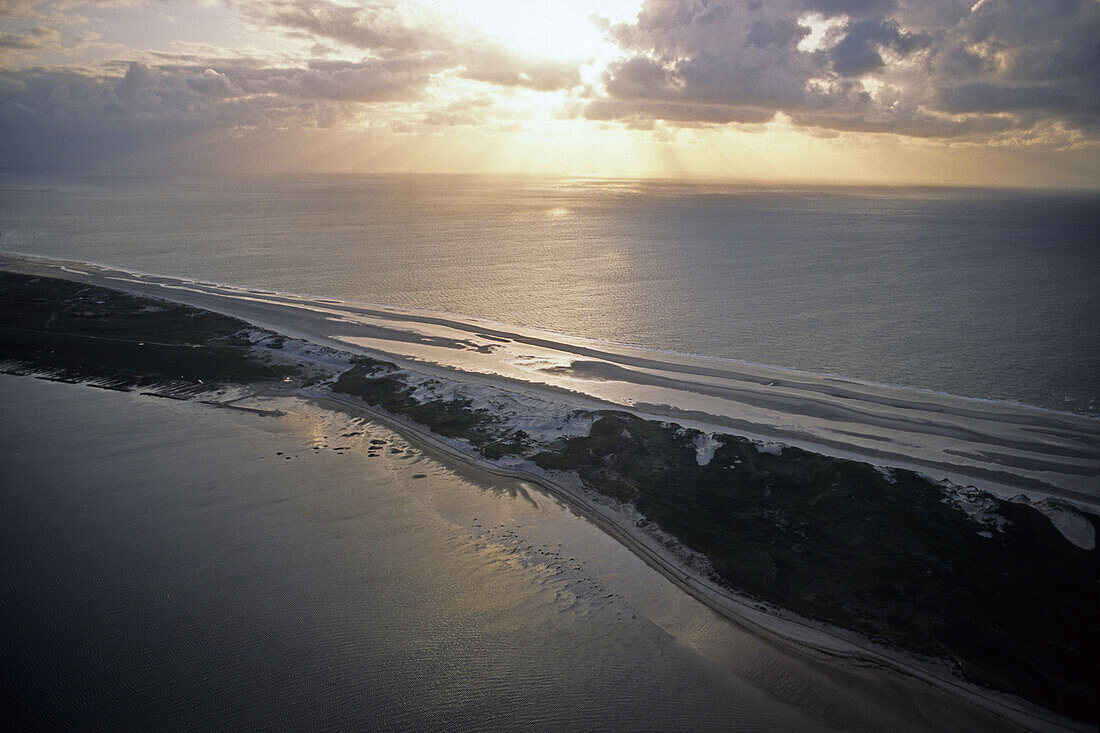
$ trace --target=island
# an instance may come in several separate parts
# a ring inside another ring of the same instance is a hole
[[[1070,719],[1095,725],[1100,653],[1100,571],[1094,542],[1100,519],[1093,506],[1057,498],[1011,500],[971,486],[936,480],[910,468],[880,465],[733,434],[705,432],[673,421],[651,420],[625,409],[589,409],[543,401],[536,406],[501,387],[480,384],[471,392],[457,371],[444,376],[259,327],[233,316],[70,279],[0,272],[0,371],[181,400],[199,400],[232,408],[234,388],[298,395],[361,411],[437,448],[501,473],[527,477],[567,501],[691,593],[726,615],[783,638],[783,626],[768,624],[769,617],[819,631],[835,642],[797,641],[908,670],[940,684],[1012,708],[1012,695]]]

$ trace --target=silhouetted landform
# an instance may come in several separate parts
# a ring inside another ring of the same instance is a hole
[[[642,517],[709,559],[716,582],[802,615],[843,627],[904,650],[952,662],[963,677],[990,688],[1013,693],[1070,717],[1095,723],[1100,630],[1099,574],[1094,540],[1100,517],[1060,502],[1056,512],[1091,531],[1092,543],[1072,542],[1045,515],[1026,503],[1008,502],[978,490],[935,483],[912,471],[882,468],[785,446],[761,445],[733,435],[710,436],[672,424],[649,421],[625,412],[596,411],[587,434],[539,441],[465,398],[425,398],[394,363],[349,355],[348,365],[327,388],[360,398],[368,405],[408,418],[447,438],[464,440],[486,459],[524,458],[543,470],[575,472],[588,489],[634,506]],[[223,315],[64,281],[2,274],[0,283],[0,357],[7,371],[122,388],[153,386],[174,394],[193,395],[217,383],[252,383],[289,380],[295,386],[318,381],[315,372],[270,358],[284,338]]]
[[[252,343],[238,335],[251,326],[234,318],[178,304],[137,297],[103,288],[66,281],[2,272],[0,276],[0,358],[9,363],[4,372],[35,373],[66,381],[92,381],[98,386],[120,389],[137,387],[152,388],[167,395],[184,395],[206,390],[211,383],[246,383],[277,380],[297,372],[292,366],[271,364],[253,352]]]

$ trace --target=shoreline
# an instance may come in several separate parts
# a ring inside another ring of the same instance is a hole
[[[565,340],[573,340],[605,345],[610,348],[663,355],[690,360],[712,361],[719,365],[726,365],[795,377],[814,378],[841,383],[912,393],[914,397],[940,398],[1048,414],[1052,417],[1100,422],[1100,413],[1088,414],[1028,403],[1019,400],[977,396],[894,382],[878,382],[834,372],[817,372],[775,364],[662,348],[587,336],[576,336],[539,327],[507,323],[464,313],[417,308],[384,303],[350,300],[303,292],[295,293],[182,276],[174,276],[124,268],[96,261],[56,258],[9,250],[0,250],[0,268],[9,270],[21,263],[60,270],[51,277],[81,280],[96,275],[72,267],[86,267],[101,271],[103,279],[112,279],[111,273],[127,275],[150,284],[174,280],[181,286],[191,285],[239,293],[243,296],[271,296],[285,299],[289,302],[314,303],[351,308],[370,308],[400,316],[430,319],[443,319],[475,325],[479,324],[490,330],[513,329]],[[127,292],[144,295],[145,291],[128,289],[125,282],[116,282],[109,287]],[[185,302],[162,296],[151,296],[177,302]],[[225,315],[233,315],[232,310],[226,310]]]
[[[622,409],[651,420],[674,422],[706,432],[731,433],[836,457],[908,469],[960,485],[972,485],[1007,499],[1022,494],[1035,500],[1051,496],[1094,507],[1100,504],[1100,419],[1029,406],[870,383],[718,359],[640,349],[474,319],[462,322],[447,314],[365,306],[340,301],[137,273],[76,262],[0,254],[0,266],[33,274],[55,276],[189,305],[235,317],[271,330],[342,351],[373,356],[421,373],[529,394],[587,409]]]
[[[656,537],[637,528],[628,513],[615,508],[613,499],[602,501],[584,489],[578,491],[562,484],[555,476],[527,461],[507,466],[492,462],[493,456],[473,456],[474,448],[438,434],[410,418],[370,406],[357,397],[309,388],[307,383],[295,388],[270,388],[250,396],[297,397],[336,405],[366,414],[406,436],[415,435],[426,447],[484,472],[537,484],[592,522],[683,591],[734,624],[748,628],[764,638],[822,656],[867,662],[924,681],[1017,724],[1044,729],[1073,729],[1080,724],[1016,696],[991,690],[961,679],[943,665],[898,648],[880,646],[858,632],[846,630],[829,622],[811,621],[772,602],[756,603],[752,598],[729,593],[693,571],[675,551],[662,550]],[[337,338],[324,340],[340,354],[322,353],[308,347],[304,352],[300,343],[287,351],[286,359],[333,367],[337,356],[344,361],[343,370],[359,349],[347,349],[347,344]],[[532,395],[530,391],[515,389],[512,382],[491,374],[474,376],[455,368],[441,370],[466,390],[479,384],[522,400]],[[257,324],[317,344],[317,339],[296,331],[293,321]],[[434,372],[416,361],[407,369],[423,377]],[[198,399],[216,406],[249,411],[253,408]],[[91,275],[66,270],[84,282],[95,281]],[[235,317],[253,321],[248,315],[234,312]],[[445,399],[462,399],[462,392]],[[175,295],[180,286],[168,286]],[[172,300],[160,294],[161,301]],[[282,344],[268,348],[283,349]]]
[[[231,402],[271,399],[299,399],[325,409],[368,419],[390,429],[434,459],[455,462],[476,471],[533,484],[612,538],[681,591],[729,623],[792,652],[819,659],[868,664],[929,685],[1022,729],[1042,731],[1078,731],[1093,730],[1088,724],[1067,718],[1013,695],[983,688],[953,675],[943,664],[927,661],[905,651],[881,646],[858,635],[746,597],[740,597],[700,576],[662,548],[652,536],[615,516],[617,510],[593,500],[547,475],[498,465],[462,450],[461,444],[436,434],[408,420],[368,405],[358,398],[308,389],[266,387],[250,394],[236,396]],[[265,417],[281,417],[284,411],[220,402],[214,399],[189,399],[136,391],[131,394],[169,399]],[[51,381],[49,377],[30,375],[9,375]]]
[[[353,410],[393,430],[421,449],[493,475],[533,483],[594,524],[687,594],[729,622],[771,641],[800,652],[872,664],[927,683],[1015,724],[1033,730],[1091,730],[1090,726],[1046,710],[1021,698],[974,685],[946,671],[936,672],[945,665],[925,662],[902,650],[876,645],[858,634],[807,619],[746,597],[739,597],[707,580],[652,545],[653,538],[608,515],[613,511],[566,487],[552,477],[519,469],[503,467],[463,451],[448,440],[402,418],[370,406],[356,398],[304,390],[281,391],[270,388],[254,396],[297,397],[315,403],[331,403],[342,411]]]

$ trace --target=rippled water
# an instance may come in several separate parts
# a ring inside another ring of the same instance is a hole
[[[1100,195],[921,189],[752,188],[647,182],[408,177],[389,176],[226,181],[115,179],[10,181],[0,195],[0,249],[94,261],[137,270],[355,300],[461,313],[587,337],[1030,404],[1094,415],[1100,408]]]

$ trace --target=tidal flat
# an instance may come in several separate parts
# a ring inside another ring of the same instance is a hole
[[[214,401],[241,407],[240,395],[225,396],[233,385],[260,384],[341,394],[434,431],[479,458],[556,477],[572,476],[584,490],[635,510],[637,529],[650,525],[706,560],[697,570],[710,582],[789,611],[856,632],[885,647],[945,660],[969,681],[1019,695],[1065,715],[1087,720],[1095,693],[1096,609],[1089,596],[1096,584],[1095,515],[1061,502],[1057,509],[1077,531],[1069,533],[1029,503],[1008,502],[980,491],[935,483],[915,473],[699,431],[618,411],[565,410],[557,425],[562,436],[529,421],[518,427],[490,409],[449,392],[439,379],[418,376],[385,361],[292,344],[280,335],[251,329],[242,322],[192,309],[183,322],[212,318],[208,338],[155,324],[181,315],[161,301],[141,303],[91,287],[9,275],[3,292],[23,298],[4,327],[11,371],[93,382],[116,389],[156,386],[176,395],[222,392]],[[144,359],[142,332],[133,321],[145,318],[163,348],[184,349],[198,371],[165,371],[172,358]],[[67,339],[117,339],[129,344],[120,359],[104,365],[93,348],[85,363],[82,348],[56,348]],[[117,331],[80,334],[80,319],[106,329],[117,315]],[[203,360],[205,351],[223,355],[231,348],[231,359]]]

